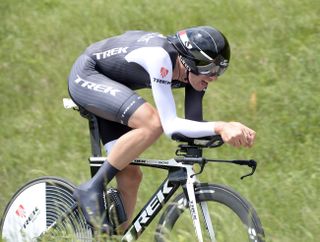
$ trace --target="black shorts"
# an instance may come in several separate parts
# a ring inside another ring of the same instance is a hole
[[[118,138],[124,133],[131,129],[127,126],[130,116],[146,101],[132,90],[126,86],[107,77],[96,70],[95,61],[85,55],[81,55],[76,61],[72,68],[71,72],[68,79],[68,83],[69,93],[74,102],[89,112],[97,116],[99,120],[100,132],[103,144]],[[109,134],[108,130],[112,130]]]

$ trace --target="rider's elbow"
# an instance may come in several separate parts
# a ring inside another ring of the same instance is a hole
[[[164,134],[169,138],[171,138],[173,132],[166,132],[165,130]]]
[[[173,133],[177,132],[181,129],[181,125],[183,125],[179,122],[180,120],[180,119],[176,117],[176,118],[169,119],[164,122],[162,122],[162,126],[164,134],[169,138],[171,138]]]
[[[163,131],[165,135],[169,138],[171,138],[171,137],[174,132],[174,131],[170,125],[163,125]]]

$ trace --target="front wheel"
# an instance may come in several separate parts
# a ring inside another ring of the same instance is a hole
[[[250,203],[243,198],[237,193],[231,189],[223,185],[207,184],[198,184],[195,190],[197,206],[199,212],[202,231],[204,241],[230,242],[235,241],[240,242],[244,241],[255,242],[264,242],[264,232],[259,218],[255,210]],[[155,239],[157,242],[172,241],[197,241],[195,234],[191,217],[188,211],[189,206],[186,198],[184,194],[179,194],[167,208],[161,217],[156,232]]]
[[[15,242],[24,241],[91,241],[92,233],[86,222],[82,213],[78,210],[72,197],[74,186],[70,183],[63,179],[55,177],[43,177],[31,181],[25,185],[16,192],[6,208],[0,223],[0,230],[1,236],[4,241],[13,241]],[[62,220],[60,219],[66,213],[70,214]],[[72,206],[75,208],[71,210]]]

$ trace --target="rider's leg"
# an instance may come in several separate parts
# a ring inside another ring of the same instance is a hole
[[[137,197],[139,186],[142,179],[143,174],[142,173],[139,166],[129,165],[116,175],[117,184],[117,188],[120,193],[121,193],[122,199],[126,212],[128,220],[127,221],[122,227],[125,231],[130,222],[135,208]]]
[[[128,220],[122,226],[123,231],[126,229],[130,222],[134,211],[137,198],[138,189],[142,179],[142,172],[139,166],[129,165],[119,172],[116,176],[117,188],[121,195],[122,200],[126,213]],[[131,130],[129,127],[118,123],[103,119],[99,119],[99,130],[101,137],[102,142],[108,155],[111,151],[118,138]]]
[[[115,170],[121,171],[133,160],[137,157],[158,139],[163,132],[159,116],[157,110],[150,104],[145,102],[140,106],[137,109],[130,117],[128,121],[128,126],[132,128],[131,130],[125,133],[117,139],[108,155],[107,160],[101,167],[98,172],[91,180],[101,180],[101,175],[107,178],[106,184],[114,177],[109,177],[109,170],[112,175]]]
[[[103,191],[102,187],[114,177],[118,171],[123,169],[134,159],[158,139],[162,132],[162,129],[158,112],[151,105],[147,103],[135,92],[121,83],[117,82],[98,72],[95,68],[95,64],[93,60],[83,54],[76,62],[70,72],[68,86],[70,95],[77,104],[89,112],[101,118],[124,124],[132,128],[131,130],[120,137],[115,144],[113,149],[108,156],[108,160],[104,162],[98,171],[92,179],[76,188],[73,196],[79,203],[89,223],[93,222],[91,218],[101,217],[101,212],[104,211],[102,195]],[[114,90],[114,92],[106,92],[87,86],[88,83],[103,87],[107,86],[109,90]]]
[[[132,160],[136,158],[146,149],[158,139],[163,132],[158,113],[149,103],[144,103],[136,109],[130,117],[127,124],[133,129],[123,135],[117,140],[108,156],[107,160],[101,167],[93,178],[76,189],[75,196],[77,200],[82,202],[82,207],[85,211],[86,218],[91,224],[95,226],[95,221],[99,216],[99,211],[103,210],[102,201],[100,198],[102,189],[100,188],[107,183],[115,176],[119,170],[123,170]],[[134,196],[136,197],[136,191]]]
[[[108,156],[108,160],[111,165],[117,169],[120,170],[124,169],[129,163],[137,157],[157,140],[163,132],[159,116],[157,110],[148,103],[144,103],[135,111],[129,119],[128,124],[129,127],[133,128],[132,130],[126,133],[119,138],[114,145],[112,150]]]

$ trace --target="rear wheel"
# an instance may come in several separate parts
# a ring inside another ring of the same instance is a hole
[[[195,189],[197,204],[201,223],[202,234],[204,241],[230,242],[235,241],[240,242],[244,241],[255,242],[264,242],[264,232],[260,221],[254,208],[243,198],[237,193],[226,186],[210,184],[201,184]],[[160,219],[155,238],[157,242],[170,241],[197,241],[189,211],[187,201],[184,194],[180,194],[174,199],[173,203],[169,205]],[[207,228],[205,221],[210,221],[211,230]],[[207,216],[206,220],[203,218]]]
[[[74,187],[75,186],[63,179],[55,177],[43,177],[31,181],[17,191],[5,209],[0,225],[0,231],[2,238],[6,241],[32,241],[36,240],[53,241],[59,241],[63,240],[74,241],[90,241],[93,235],[91,230],[88,226],[82,213],[78,210],[72,197]],[[65,213],[70,213],[62,221],[61,218]]]

